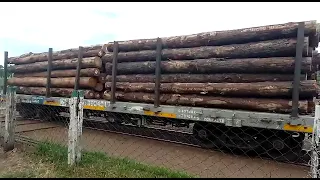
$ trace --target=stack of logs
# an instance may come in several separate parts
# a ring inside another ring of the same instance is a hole
[[[18,94],[46,95],[46,88],[48,72],[47,73],[48,63],[48,52],[43,53],[31,53],[22,55],[18,57],[12,57],[8,59],[8,63],[15,65],[9,66],[8,70],[14,73],[14,77],[8,80],[8,85],[18,86],[17,91]],[[78,56],[79,49],[66,49],[68,50],[57,51],[52,53],[51,87],[50,85],[51,96],[66,97],[70,97],[74,88],[77,70]],[[97,46],[83,47],[83,58],[81,64],[79,83],[79,88],[84,90],[85,98],[95,99],[101,99],[104,91],[104,84],[100,82],[103,68],[101,57],[98,56],[102,47],[101,45],[95,45]]]
[[[224,31],[208,32],[190,35],[161,38],[162,42],[162,49],[160,100],[161,104],[184,106],[194,106],[269,112],[290,113],[292,109],[292,96],[297,38],[298,23],[291,23]],[[156,51],[157,39],[141,39],[118,42],[118,55],[116,95],[117,100],[144,103],[153,103],[155,99],[154,91],[155,87]],[[314,21],[305,22],[303,53],[303,59],[301,64],[299,114],[310,114],[314,108],[313,97],[318,95],[318,87],[316,81],[310,77],[313,72],[312,54],[319,42],[319,25]],[[112,65],[114,44],[110,43],[103,46],[105,54],[102,58],[105,65],[106,77],[104,99],[111,100]]]
[[[282,113],[290,113],[292,109],[292,96],[297,38],[298,23],[289,23],[234,30],[209,32],[187,35],[161,38],[162,44],[160,103],[169,105],[207,107]],[[119,42],[117,59],[116,96],[117,100],[128,102],[153,103],[155,99],[154,91],[155,87],[156,51],[157,39],[139,39]],[[84,47],[80,84],[80,89],[87,89],[85,98],[102,98],[99,92],[104,91],[103,98],[107,100],[111,99],[112,64],[114,43],[109,43],[102,46]],[[47,73],[48,53],[22,55],[18,57],[10,58],[8,62],[16,64],[9,69],[15,73],[13,78],[8,80],[9,85],[21,86],[17,93],[26,94],[45,95],[45,90]],[[299,114],[310,114],[314,108],[313,97],[318,95],[318,86],[312,75],[319,63],[313,60],[312,56],[319,42],[319,25],[314,21],[305,21],[303,52],[303,59],[301,64]],[[53,53],[51,87],[52,96],[70,96],[75,80],[78,50],[71,49]]]

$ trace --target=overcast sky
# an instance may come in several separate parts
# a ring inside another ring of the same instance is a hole
[[[19,55],[30,52],[42,52],[47,51],[50,46],[55,50],[59,50],[83,46],[107,43],[107,42],[142,38],[150,38],[179,35],[196,33],[208,31],[223,30],[281,23],[314,20],[320,21],[320,12],[319,14],[320,3],[296,3],[292,2],[288,3],[236,3],[232,2],[222,3],[168,3],[106,3],[86,3],[82,2],[72,3],[55,3],[51,2],[43,3],[36,2],[22,3],[20,2],[10,3],[0,2],[0,64],[3,64],[3,52],[8,51],[10,57]]]

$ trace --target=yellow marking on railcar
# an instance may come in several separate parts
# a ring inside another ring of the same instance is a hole
[[[47,105],[56,106],[60,106],[60,103],[56,101],[44,101],[44,103],[42,104]]]
[[[313,131],[313,127],[308,126],[296,125],[285,124],[283,128],[284,130],[291,131],[299,132],[312,133]]]
[[[92,110],[104,111],[105,110],[105,106],[98,106],[88,105],[84,105],[84,107],[82,108]]]
[[[163,117],[172,118],[176,118],[177,115],[172,113],[160,112],[159,113],[151,111],[144,111],[145,116],[146,115],[153,116]]]

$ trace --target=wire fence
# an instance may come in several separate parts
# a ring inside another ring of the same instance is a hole
[[[45,142],[58,143],[67,146],[68,139],[69,115],[69,108],[57,107],[55,108],[51,106],[47,105],[42,105],[23,103],[19,103],[17,106],[16,129],[15,134],[23,141],[36,143],[34,142]]]
[[[45,96],[17,95],[11,86],[6,94],[5,107],[5,120],[1,130],[4,141],[4,149],[9,150],[13,148],[16,140],[31,144],[36,144],[40,142],[48,142],[68,146],[68,164],[72,165],[81,162],[83,151],[92,151],[105,153],[109,156],[122,159],[129,159],[151,166],[163,167],[201,177],[241,177],[245,178],[256,177],[319,177],[319,143],[320,127],[319,123],[320,111],[320,105],[315,106],[315,115],[299,116],[300,65],[302,60],[303,38],[304,24],[299,24],[297,40],[297,51],[294,76],[292,102],[288,104],[281,102],[287,107],[286,112],[291,110],[292,114],[268,113],[207,108],[200,108],[192,106],[197,100],[189,102],[187,97],[165,96],[160,93],[161,79],[161,41],[158,37],[156,55],[154,96],[134,93],[127,99],[147,102],[155,104],[142,103],[120,102],[122,94],[116,92],[118,42],[114,43],[115,47],[113,53],[111,90],[108,95],[110,101],[102,100],[84,99],[83,91],[79,91],[79,80],[83,49],[79,47],[75,82],[72,97],[66,98],[50,97],[51,85],[52,48],[49,49],[48,56],[47,79]],[[260,104],[261,100],[254,104],[265,110],[271,103]],[[218,99],[205,99],[212,104],[224,104]],[[8,53],[5,52],[5,69],[7,69]],[[174,101],[178,101],[191,106],[180,106]],[[304,110],[309,112],[309,104],[304,106]],[[163,101],[176,105],[162,105]],[[41,89],[40,94],[44,94]]]
[[[86,151],[102,152],[112,157],[131,159],[144,164],[163,167],[178,171],[182,171],[200,177],[319,177],[318,167],[319,143],[319,126],[318,122],[319,110],[317,105],[313,133],[296,133],[300,131],[290,131],[276,130],[272,127],[256,128],[246,126],[238,127],[226,126],[225,124],[201,122],[172,118],[167,114],[157,115],[133,113],[129,114],[114,111],[92,110],[96,106],[88,105],[88,101],[78,96],[70,98],[48,98],[35,96],[31,99],[26,96],[19,96],[10,90],[7,95],[6,106],[9,114],[16,110],[12,116],[8,115],[5,123],[3,119],[1,125],[3,134],[7,134],[5,145],[9,143],[10,136],[25,143],[34,144],[41,142],[48,142],[61,144],[69,147],[69,165],[81,161],[81,152]],[[117,103],[107,105],[109,109],[116,108]],[[4,129],[4,124],[15,124]],[[137,107],[131,111],[142,111]],[[9,107],[8,102],[14,103]]]
[[[202,122],[195,122],[162,117],[135,115],[130,114],[109,112],[104,114],[102,118],[96,118],[102,115],[97,111],[90,111],[83,123],[84,127],[96,130],[106,131],[109,137],[106,139],[103,135],[91,133],[83,137],[83,141],[92,144],[86,146],[92,146],[115,156],[126,157],[153,164],[193,173],[203,177],[309,177],[308,168],[302,168],[302,166],[309,166],[312,139],[308,134],[268,129],[269,128],[234,127],[226,126],[222,124]],[[113,133],[119,133],[123,134],[120,139],[118,135],[110,134]],[[153,140],[165,141],[170,143],[157,142]],[[291,165],[290,164],[300,165],[300,167]],[[130,133],[130,137],[125,135]]]
[[[1,95],[0,98],[0,138],[1,140],[4,136],[4,128],[5,122],[6,106],[5,97]]]

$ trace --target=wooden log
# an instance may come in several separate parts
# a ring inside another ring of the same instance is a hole
[[[229,74],[162,74],[160,82],[163,83],[190,83],[188,82],[197,83],[244,83],[253,82],[276,81],[293,81],[293,74],[239,74],[231,73]],[[155,74],[134,74],[132,75],[117,75],[117,82],[143,83],[148,83],[155,82]],[[106,82],[112,82],[112,76],[110,75],[105,76]],[[300,80],[305,80],[306,76],[301,74]]]
[[[45,87],[47,82],[47,78],[43,77],[13,77],[8,80],[8,85],[15,86],[35,87]],[[51,87],[64,88],[73,88],[75,83],[75,77],[66,77],[64,78],[51,78]],[[97,83],[97,79],[92,77],[80,77],[79,86],[81,88],[93,88],[95,87]]]
[[[212,95],[224,96],[239,97],[272,97],[291,98],[292,96],[293,83],[292,82],[267,82],[245,83],[162,83],[160,87],[160,92],[166,94],[189,94]],[[151,93],[155,91],[155,83],[133,83],[117,82],[116,86],[118,91],[127,92],[142,92]],[[300,88],[300,94],[299,96],[301,99],[312,98],[318,95],[319,89],[317,85],[316,81],[312,80],[301,81]],[[112,82],[108,82],[104,84],[106,89],[107,90],[111,91]]]
[[[103,83],[107,82],[106,77],[107,77],[106,73],[100,73],[98,80],[98,82],[105,84]]]
[[[36,87],[17,87],[17,94],[37,95],[43,96],[46,95],[46,88]],[[51,88],[51,95],[54,97],[71,97],[72,93],[74,89],[72,88]],[[87,99],[93,99],[95,93],[91,90],[84,90],[84,97]]]
[[[34,63],[28,64],[23,64],[19,65],[11,66],[7,69],[11,72],[18,73],[34,72],[45,71],[47,68],[48,62],[38,62]],[[71,69],[75,69],[77,66],[78,57],[73,59],[66,59],[54,61],[52,63],[52,70]],[[102,65],[102,62],[100,58],[98,57],[90,57],[88,58],[83,58],[81,66],[83,69],[86,68],[96,68],[101,69]]]
[[[102,99],[103,97],[103,93],[101,92],[95,92],[94,94],[94,98],[97,99]]]
[[[312,63],[312,71],[317,71],[319,69],[320,63],[320,55],[316,49],[314,52],[313,50]]]
[[[71,69],[69,70],[59,70],[51,71],[51,77],[75,77],[76,75],[76,69]],[[100,70],[97,68],[87,68],[85,69],[81,69],[80,72],[80,76],[83,77],[99,77],[100,73]],[[33,73],[30,73],[14,74],[14,77],[47,77],[47,72],[37,72]]]
[[[216,31],[206,32],[188,35],[167,37],[162,37],[163,48],[184,48],[204,46],[217,46],[231,44],[239,44],[259,41],[276,39],[281,38],[288,38],[297,37],[298,22],[290,22],[288,23],[263,26],[240,29],[229,30],[221,31]],[[128,51],[151,50],[155,50],[156,46],[157,38],[153,39],[143,39],[124,41],[119,41],[119,51]],[[319,29],[318,24],[314,21],[305,21],[305,35],[312,35],[317,34]],[[105,51],[113,52],[113,42],[107,44],[107,48]]]
[[[102,83],[97,83],[95,87],[94,86],[94,90],[100,92],[104,90],[104,84]]]
[[[296,46],[296,39],[292,39],[281,39],[265,41],[262,41],[244,44],[235,44],[223,46],[205,46],[192,48],[170,49],[166,49],[162,50],[162,60],[190,60],[194,59],[217,58],[247,58],[270,57],[284,57],[295,56]],[[118,62],[155,61],[156,57],[156,51],[152,50],[143,50],[145,51],[120,52],[118,55]],[[307,36],[304,40],[304,48],[303,55],[306,56],[312,55],[312,53],[308,52],[308,39]],[[113,57],[113,53],[107,53],[101,58],[105,62],[112,62]]]
[[[16,57],[10,57],[8,60],[9,63],[16,64],[26,64],[30,63],[39,62],[48,61],[48,52],[45,52],[41,53],[30,53],[24,54],[20,56]],[[72,48],[74,49],[70,49],[59,51],[57,51],[53,52],[53,60],[70,59],[79,57],[78,56],[78,52],[79,48]],[[83,47],[83,58],[98,56],[98,54],[102,47],[102,45],[95,45],[93,46]]]
[[[276,39],[278,40],[263,41],[244,44],[235,44],[223,46],[205,46],[192,48],[170,49],[166,49],[162,50],[162,60],[190,60],[195,59],[218,58],[252,58],[275,57],[291,57],[295,56],[296,48],[296,39]],[[152,50],[145,50],[143,51],[138,51],[126,52],[118,53],[118,62],[125,62],[148,61],[155,61],[156,57],[156,51]],[[303,56],[311,56],[312,52],[308,52],[308,38],[304,38],[304,45]],[[113,53],[108,53],[103,56],[102,59],[105,62],[112,62],[113,57]]]
[[[196,74],[219,73],[255,73],[259,74],[264,73],[294,73],[294,67],[295,58],[291,57],[274,57],[270,58],[260,58],[238,59],[201,59],[185,61],[165,61],[161,62],[161,73],[192,73]],[[119,63],[117,66],[117,74],[149,74],[155,72],[156,62],[154,61],[148,61],[146,62],[135,62]],[[311,58],[308,57],[303,59],[301,70],[302,73],[309,72],[311,69]],[[112,72],[112,63],[106,63],[105,65],[106,73],[110,75]]]
[[[314,65],[315,66],[320,64],[320,55],[317,51],[313,54],[312,61],[312,65]]]
[[[292,103],[290,100],[280,99],[269,99],[247,98],[238,98],[218,97],[210,96],[192,95],[170,94],[160,94],[160,101],[162,104],[180,106],[190,106],[203,107],[220,108],[229,109],[244,110],[257,111],[277,113],[291,113]],[[116,94],[116,99],[120,101],[128,102],[149,103],[154,103],[154,93],[143,93],[131,92],[127,93],[118,91]],[[313,108],[310,108],[309,102],[305,100],[306,101],[299,101],[299,112],[302,114],[306,114],[311,112]],[[104,91],[104,99],[109,100],[111,99],[111,93],[108,91]]]
[[[309,40],[309,46],[313,48],[313,51],[317,46],[318,48],[319,40],[319,32],[316,34],[310,35],[309,38],[310,42]],[[317,25],[317,30],[319,30],[320,29],[320,25],[319,27],[320,24],[318,24]]]
[[[108,44],[104,44],[101,48],[98,54],[99,57],[103,57],[107,52],[107,48]]]

